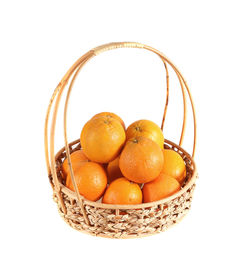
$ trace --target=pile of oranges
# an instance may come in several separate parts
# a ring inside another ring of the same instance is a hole
[[[80,134],[81,149],[74,152],[70,155],[75,180],[80,194],[89,200],[96,201],[102,198],[102,202],[108,204],[138,204],[156,201],[170,196],[180,190],[186,176],[186,166],[181,156],[175,151],[168,149],[164,149],[164,137],[160,128],[154,122],[147,120],[140,120],[133,123],[126,129],[123,120],[114,113],[103,112],[96,115],[85,124]],[[62,165],[62,170],[63,176],[66,181],[66,186],[74,192],[74,188],[69,171],[68,161],[66,158]]]

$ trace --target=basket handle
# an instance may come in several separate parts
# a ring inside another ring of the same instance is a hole
[[[62,196],[60,184],[57,176],[55,159],[54,155],[54,141],[56,122],[57,114],[61,98],[63,91],[69,80],[72,75],[79,65],[87,59],[93,56],[93,51],[90,51],[77,60],[64,76],[54,91],[51,98],[47,111],[45,121],[44,137],[45,149],[45,154],[48,176],[51,183],[53,178],[53,184],[51,184],[56,194],[64,214],[67,214],[67,209]],[[89,226],[89,221],[87,217],[86,211],[82,204],[82,200],[80,197],[78,189],[76,185],[75,180],[73,180],[73,184],[76,191],[77,195],[78,202],[82,212],[85,221]],[[53,103],[54,103],[54,107],[51,124],[50,138],[49,140],[48,133],[48,126],[50,114],[52,110]],[[66,152],[69,164],[71,175],[73,172],[72,167],[71,160],[69,156],[69,147],[67,144],[66,148]]]
[[[182,129],[179,145],[181,145],[184,137],[186,122],[186,101],[185,92],[187,92],[190,100],[192,109],[194,126],[194,136],[192,157],[193,156],[194,158],[196,145],[196,119],[194,106],[191,94],[187,84],[180,72],[166,56],[157,50],[149,46],[134,42],[116,42],[103,45],[95,48],[91,50],[77,60],[64,76],[60,83],[59,83],[52,96],[48,107],[45,122],[45,153],[48,175],[53,178],[54,187],[62,207],[64,214],[67,210],[63,200],[59,183],[56,172],[56,166],[54,154],[54,140],[56,121],[58,109],[63,91],[69,80],[72,77],[71,83],[70,83],[65,103],[64,114],[64,134],[66,153],[68,160],[71,178],[76,192],[77,198],[85,220],[89,225],[89,221],[86,214],[85,209],[82,204],[82,200],[84,203],[84,198],[80,196],[75,180],[70,157],[70,152],[68,143],[66,130],[67,128],[67,110],[69,98],[75,80],[82,67],[92,58],[105,51],[106,51],[118,48],[140,48],[148,50],[158,55],[162,60],[166,69],[167,91],[166,103],[165,105],[161,127],[163,130],[167,108],[169,92],[169,77],[167,65],[170,65],[176,74],[180,83],[183,97],[184,113]],[[51,125],[50,140],[50,149],[49,151],[48,130],[48,123],[51,110],[54,100],[55,102]]]
[[[196,143],[196,117],[194,105],[192,97],[187,83],[182,75],[177,68],[164,54],[157,50],[147,45],[135,42],[114,42],[99,46],[93,49],[95,56],[103,52],[119,48],[140,48],[148,50],[156,54],[160,57],[164,64],[166,72],[167,88],[167,93],[163,116],[162,120],[161,129],[163,130],[164,126],[167,108],[169,95],[169,76],[168,71],[167,64],[171,66],[178,78],[181,88],[183,100],[183,105],[184,109],[183,114],[183,121],[181,134],[179,144],[181,146],[183,142],[184,134],[185,136],[186,120],[187,113],[186,98],[186,92],[187,92],[191,105],[192,109],[194,128],[194,136],[192,153],[192,157],[196,156],[195,155]]]

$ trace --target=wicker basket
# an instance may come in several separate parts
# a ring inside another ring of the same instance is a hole
[[[53,93],[47,112],[45,124],[45,151],[48,175],[53,191],[54,201],[58,204],[59,213],[70,226],[80,231],[88,233],[92,235],[113,238],[129,238],[146,236],[160,232],[165,230],[182,219],[189,210],[191,205],[197,172],[193,158],[194,157],[196,141],[196,122],[194,106],[190,92],[186,82],[181,74],[173,64],[160,52],[146,45],[132,42],[122,42],[120,43],[112,43],[100,46],[89,51],[79,59],[75,63],[67,72]],[[167,96],[161,128],[163,129],[167,108],[169,91],[169,76],[168,67],[171,67],[178,77],[183,97],[184,112],[181,137],[178,145],[165,139],[165,148],[173,149],[181,155],[186,164],[187,172],[187,177],[180,191],[170,197],[154,202],[137,205],[116,205],[104,204],[87,200],[79,194],[76,184],[69,155],[74,151],[80,149],[80,139],[68,144],[67,133],[67,111],[68,103],[73,84],[81,68],[93,57],[105,51],[124,47],[131,48],[142,48],[153,52],[159,56],[162,60],[166,70],[167,92]],[[56,122],[58,109],[61,97],[65,87],[69,83],[67,96],[65,101],[64,116],[64,131],[65,147],[60,150],[55,157],[54,146],[54,139]],[[194,123],[194,140],[192,158],[181,146],[184,135],[186,120],[186,93],[191,103]],[[73,192],[65,187],[65,183],[62,177],[62,163],[66,157],[69,159],[70,175],[76,192]],[[50,140],[48,137],[48,122],[52,106],[54,107],[51,125]]]

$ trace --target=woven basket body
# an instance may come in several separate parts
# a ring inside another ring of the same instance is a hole
[[[61,186],[62,196],[68,212],[64,214],[55,192],[54,199],[58,205],[59,213],[69,225],[78,230],[97,236],[117,238],[130,238],[154,234],[165,230],[183,218],[190,209],[193,193],[195,187],[196,169],[191,156],[178,146],[171,142],[165,140],[165,148],[173,149],[179,153],[185,161],[187,169],[187,177],[181,192],[174,196],[154,203],[134,206],[135,207],[118,206],[114,207],[113,205],[108,206],[100,203],[85,201],[85,208],[90,224],[86,224],[77,201],[76,194],[64,186],[65,183],[62,178],[61,166],[66,156],[65,147],[56,154],[57,173]],[[81,148],[78,140],[69,144],[71,153]]]
[[[192,106],[194,122],[194,137],[193,156],[195,151],[196,135],[196,122],[193,104],[190,92],[184,79],[177,69],[163,54],[152,48],[138,43],[128,43],[111,43],[94,49],[82,56],[70,69],[66,74],[55,90],[52,96],[47,113],[45,127],[45,151],[48,173],[51,185],[53,189],[53,197],[58,206],[59,212],[65,221],[72,227],[80,231],[96,236],[115,238],[127,238],[140,237],[149,235],[164,231],[169,227],[178,222],[184,217],[189,210],[191,205],[197,172],[193,158],[184,150],[181,147],[185,129],[186,119],[186,102],[185,91],[187,92]],[[89,201],[80,195],[76,185],[69,155],[74,151],[80,149],[80,141],[77,140],[69,144],[67,138],[67,109],[70,93],[75,79],[83,65],[90,59],[95,56],[104,51],[123,47],[128,47],[143,48],[152,51],[162,58],[164,64],[166,69],[167,89],[167,98],[162,123],[162,130],[164,124],[168,101],[169,85],[167,64],[171,66],[177,75],[179,80],[183,96],[184,108],[184,116],[181,136],[179,145],[165,139],[165,148],[172,149],[179,153],[185,162],[187,171],[186,179],[180,191],[170,197],[155,202],[136,205],[110,205]],[[70,78],[71,79],[65,104],[64,121],[64,127],[65,147],[60,150],[55,157],[54,146],[54,137],[57,112],[62,93]],[[65,187],[61,169],[65,158],[69,158],[70,175],[76,192],[74,192]],[[48,121],[52,106],[54,100],[55,100],[50,137],[50,152],[48,149],[49,145],[48,130]]]

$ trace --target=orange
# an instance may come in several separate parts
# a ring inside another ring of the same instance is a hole
[[[163,151],[164,157],[164,163],[162,172],[163,172],[172,177],[176,179],[179,183],[183,183],[184,179],[185,181],[186,173],[186,168],[185,163],[181,156],[178,153],[173,150],[168,149],[164,149]]]
[[[107,185],[107,177],[105,172],[103,168],[100,164],[91,162],[85,162],[84,164],[76,169],[74,174],[76,183],[78,187],[79,193],[87,199],[91,201],[97,201],[103,194]],[[66,186],[73,191],[74,191],[74,187],[71,178],[71,176],[67,176]]]
[[[148,138],[155,142],[162,148],[163,148],[164,142],[164,137],[162,132],[159,126],[153,122],[148,120],[138,120],[130,125],[127,129],[126,132],[127,140],[134,137],[143,136]]]
[[[162,150],[156,143],[149,139],[141,136],[128,140],[120,156],[119,165],[122,173],[125,177],[134,182],[139,183],[146,183],[151,181],[155,179],[160,173],[162,169],[164,161],[164,158]]]
[[[163,199],[172,195],[181,189],[180,183],[175,179],[164,173],[162,173],[154,180],[144,185],[142,190],[143,194],[143,201],[144,203],[151,202]]]
[[[113,118],[109,118],[104,116],[99,116],[101,117],[94,118],[88,121],[84,126],[81,133],[80,139],[82,148],[83,148],[84,152],[88,158],[92,161],[100,163],[107,163],[115,159],[119,154],[125,142],[126,138],[124,129],[119,121]]]
[[[77,150],[70,154],[70,157],[73,170],[74,170],[88,160],[86,156],[83,151],[84,150]],[[63,177],[66,178],[69,173],[70,172],[68,163],[68,159],[66,158],[63,163],[62,166]]]
[[[107,118],[113,118],[119,121],[123,127],[125,131],[126,127],[125,129],[125,124],[123,120],[117,115],[113,113],[109,112],[102,112],[100,113],[99,113],[93,116],[92,119],[95,118],[99,117],[103,117],[103,116]]]
[[[126,178],[122,177],[112,182],[107,189],[103,197],[103,198],[102,202],[108,204],[138,204],[142,203],[142,192],[138,184],[128,181]]]
[[[114,181],[116,179],[123,177],[123,176],[120,170],[119,165],[119,157],[118,157],[112,161],[108,163],[107,169],[107,173],[109,181],[110,182]]]

